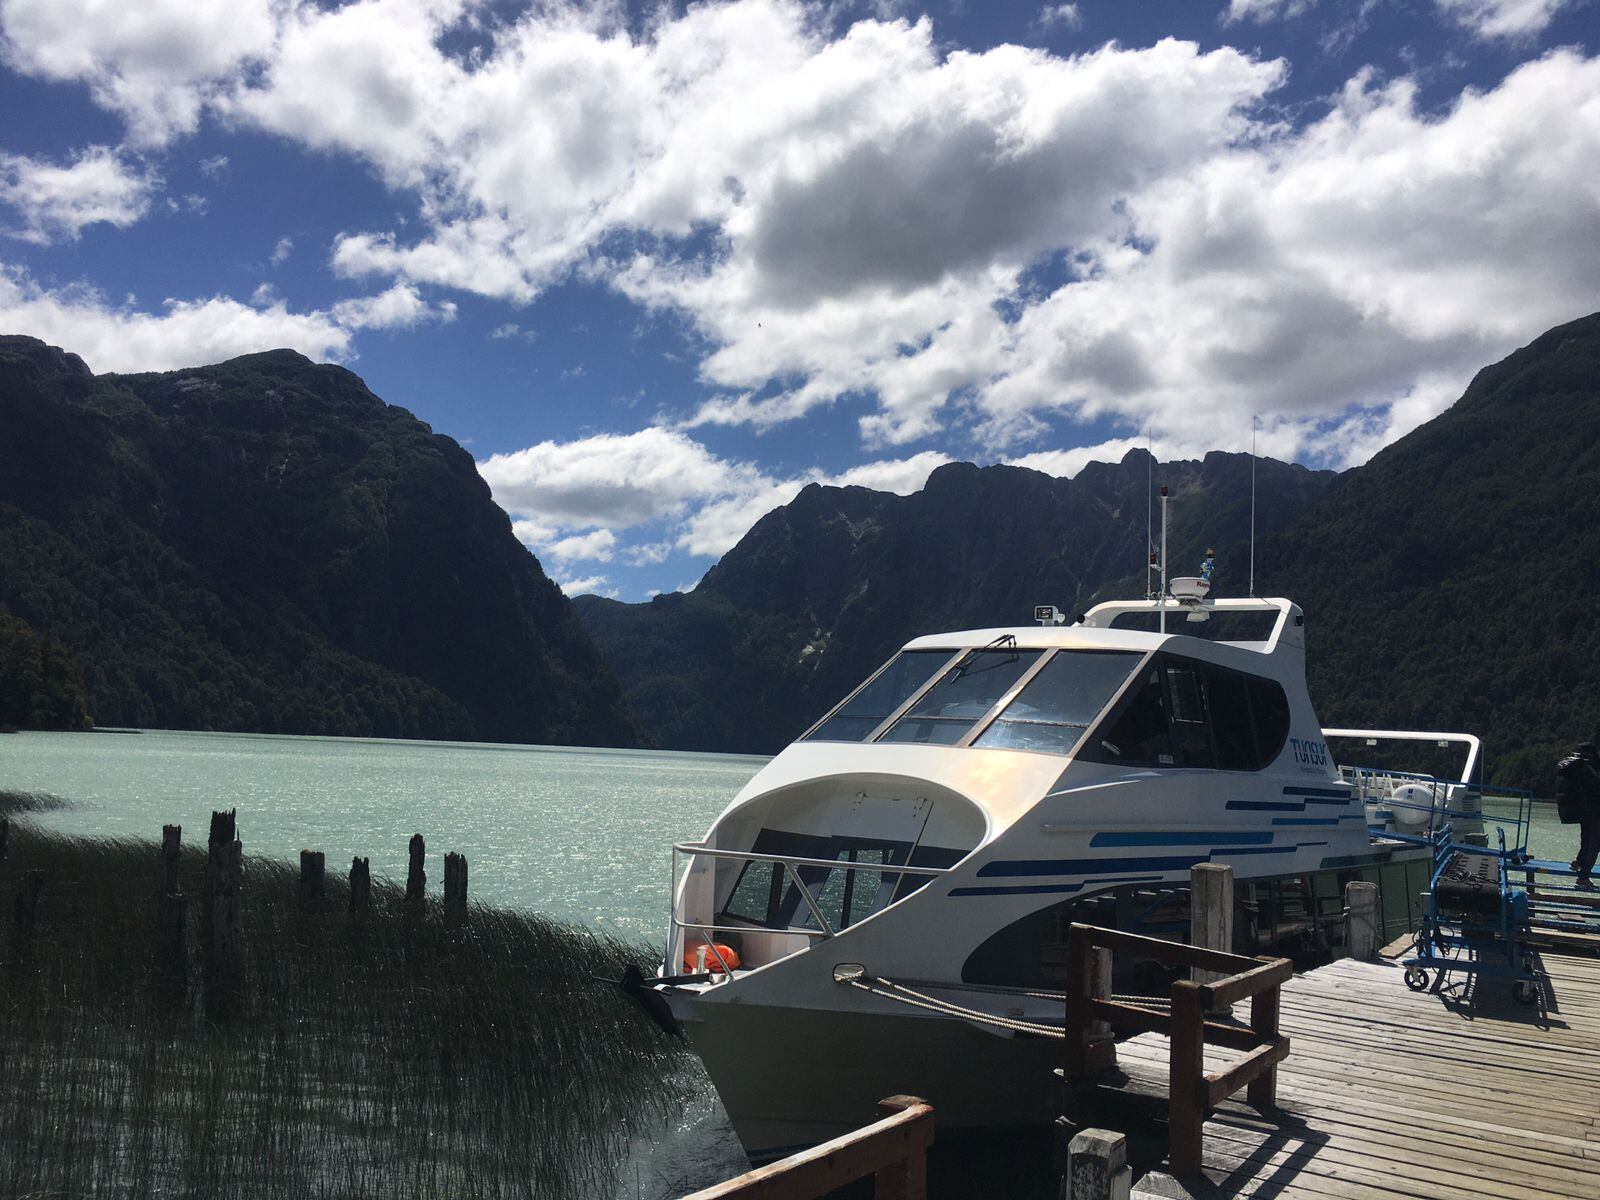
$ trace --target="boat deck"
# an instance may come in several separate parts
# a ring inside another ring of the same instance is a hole
[[[1600,959],[1544,952],[1537,959],[1548,977],[1534,1007],[1514,1004],[1507,983],[1455,975],[1419,994],[1406,989],[1397,963],[1342,960],[1298,977],[1281,989],[1281,1027],[1293,1045],[1278,1074],[1279,1110],[1260,1113],[1240,1102],[1225,1103],[1205,1124],[1205,1184],[1190,1184],[1188,1195],[1319,1200],[1396,1200],[1397,1196],[1438,1200],[1591,1200],[1600,1195]],[[1118,1064],[1128,1077],[1122,1091],[1166,1096],[1168,1049],[1164,1035],[1145,1034],[1118,1045]],[[1206,1047],[1208,1071],[1238,1057],[1232,1051]]]

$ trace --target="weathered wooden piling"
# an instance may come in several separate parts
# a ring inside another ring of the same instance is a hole
[[[242,870],[242,844],[236,836],[236,810],[212,813],[208,848],[207,891],[209,922],[208,981],[216,988],[226,992],[236,987],[243,979],[243,928],[241,894]]]
[[[452,924],[459,924],[465,920],[467,908],[468,863],[464,855],[454,852],[446,853],[444,864],[444,901],[446,922]]]
[[[1346,924],[1346,944],[1350,956],[1359,960],[1371,960],[1376,958],[1381,942],[1380,931],[1379,889],[1377,883],[1356,881],[1346,884],[1344,912]]]
[[[182,978],[186,967],[187,896],[182,892],[180,880],[181,826],[167,824],[163,829],[158,876],[156,949],[158,963],[168,976]]]
[[[353,914],[364,914],[370,910],[371,902],[371,888],[369,859],[365,857],[353,857],[349,875],[349,911]]]
[[[298,886],[298,899],[302,906],[311,905],[321,901],[325,895],[325,852],[303,849],[300,853],[300,874]]]
[[[1228,953],[1233,951],[1234,879],[1232,868],[1226,865],[1203,863],[1191,867],[1191,946]],[[1197,968],[1191,968],[1191,981],[1202,984],[1209,983],[1223,977],[1225,973]]]
[[[419,909],[425,897],[426,885],[425,858],[425,843],[422,835],[418,833],[412,836],[409,845],[409,861],[405,897],[408,906]]]
[[[1126,1138],[1121,1134],[1099,1129],[1085,1129],[1076,1134],[1069,1145],[1067,1166],[1061,1193],[1061,1200],[1128,1200],[1131,1187],[1131,1169],[1128,1164]]]
[[[29,874],[26,884],[16,895],[13,908],[13,925],[19,933],[30,933],[37,925],[44,884],[43,875],[35,870]]]

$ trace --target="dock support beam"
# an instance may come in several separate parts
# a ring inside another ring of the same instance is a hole
[[[1344,896],[1344,910],[1346,926],[1346,943],[1350,956],[1358,960],[1371,960],[1376,958],[1380,943],[1380,930],[1379,889],[1377,884],[1370,882],[1352,882],[1346,885]]]
[[[1233,951],[1234,880],[1233,869],[1226,865],[1203,863],[1191,867],[1191,928],[1190,945],[1227,954]],[[1222,978],[1225,973],[1197,968],[1191,968],[1191,981],[1202,984]]]
[[[1086,1129],[1075,1135],[1069,1145],[1067,1170],[1063,1183],[1061,1200],[1129,1200],[1131,1189],[1131,1170],[1128,1165],[1125,1135],[1098,1129]]]

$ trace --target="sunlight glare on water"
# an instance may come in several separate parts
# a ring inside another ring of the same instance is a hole
[[[671,842],[698,838],[765,759],[746,756],[476,744],[150,731],[137,734],[22,733],[0,737],[0,790],[47,792],[69,801],[73,807],[36,818],[49,828],[72,834],[159,839],[162,824],[181,823],[187,844],[204,843],[210,811],[237,806],[245,853],[293,859],[302,848],[325,850],[330,872],[345,872],[353,855],[370,856],[373,873],[404,880],[409,836],[419,831],[427,838],[430,894],[442,887],[443,853],[454,850],[468,856],[472,898],[587,922],[624,937],[664,941]]]

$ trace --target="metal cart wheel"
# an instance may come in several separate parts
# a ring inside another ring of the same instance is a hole
[[[1538,989],[1533,982],[1520,980],[1513,983],[1512,996],[1516,1002],[1523,1005],[1533,1005],[1538,996]]]
[[[1429,980],[1427,972],[1419,967],[1412,966],[1406,968],[1404,975],[1404,981],[1407,987],[1411,990],[1419,992],[1426,990]]]

